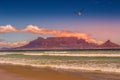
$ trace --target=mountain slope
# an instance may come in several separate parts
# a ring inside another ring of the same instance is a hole
[[[83,39],[79,39],[75,37],[49,37],[45,39],[41,37],[38,38],[32,41],[28,44],[24,46],[20,47],[23,48],[61,48],[66,49],[64,48],[77,49],[81,49],[90,48],[94,48],[99,45],[93,43],[89,43],[87,42]]]
[[[75,37],[49,37],[45,39],[41,37],[38,37],[38,38],[34,40],[29,42],[28,44],[18,48],[14,48],[20,50],[44,50],[49,49],[47,50],[54,49],[64,49],[62,50],[67,49],[120,49],[120,46],[119,45],[114,43],[109,40],[104,43],[100,45],[93,43],[89,43],[83,39],[79,39]]]
[[[100,47],[105,48],[116,48],[120,47],[120,45],[117,44],[112,42],[109,40],[106,41],[106,42],[100,45]]]

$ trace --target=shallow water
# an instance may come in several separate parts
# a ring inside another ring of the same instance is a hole
[[[115,72],[120,72],[120,50],[106,50],[102,51],[98,50],[94,51],[89,50],[87,51],[32,51],[10,52],[0,52],[0,63],[2,64],[7,63],[5,64],[18,65],[24,65],[36,67],[45,68],[50,68],[59,70],[60,69],[73,70],[77,70],[77,71],[81,70],[94,71],[98,71]]]

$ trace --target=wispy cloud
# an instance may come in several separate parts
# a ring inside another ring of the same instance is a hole
[[[0,26],[0,33],[15,32],[27,32],[35,34],[39,34],[50,35],[57,37],[76,37],[80,39],[84,39],[88,42],[90,42],[100,44],[104,42],[100,41],[96,40],[97,39],[90,38],[89,34],[83,33],[74,32],[65,30],[54,30],[46,28],[42,28],[38,26],[30,25],[29,24],[26,28],[22,29],[17,29],[10,25],[5,25],[7,26]],[[4,43],[4,45],[10,44],[9,41],[8,43]],[[15,45],[19,43],[17,43],[12,44]]]
[[[88,42],[91,42],[99,44],[104,43],[102,41],[98,41],[92,38],[89,38],[89,34],[83,33],[74,32],[65,30],[53,30],[45,28],[41,28],[37,26],[29,25],[24,29],[20,31],[23,32],[28,32],[36,34],[47,34],[52,35],[58,37],[76,37],[80,39],[84,39]]]
[[[0,33],[4,33],[11,32],[17,32],[18,30],[12,26],[11,25],[7,25],[5,26],[0,26]]]
[[[22,46],[29,43],[28,41],[14,42],[7,42],[2,39],[0,39],[0,48],[6,47],[7,48],[12,48]],[[21,31],[17,29],[10,25],[5,25],[7,26],[0,26],[0,34],[4,33],[15,32]]]
[[[65,30],[53,30],[45,28],[41,28],[37,26],[30,25],[28,26],[24,29],[20,31],[23,32],[28,32],[36,34],[48,34],[59,37],[76,37],[84,39],[87,39],[88,38],[88,34],[84,33],[79,33]]]
[[[0,48],[6,47],[7,48],[12,48],[19,47],[25,45],[29,43],[28,41],[16,42],[12,42],[0,41]]]

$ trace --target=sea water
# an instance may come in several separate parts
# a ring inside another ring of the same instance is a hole
[[[74,70],[79,71],[83,70],[90,71],[96,71],[111,72],[115,72],[120,73],[120,50],[85,50],[81,51],[22,51],[6,52],[0,52],[0,64],[6,64],[15,65],[30,66],[40,68],[50,68],[58,70],[60,69],[67,70]]]

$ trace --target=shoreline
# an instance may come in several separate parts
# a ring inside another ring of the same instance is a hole
[[[13,52],[20,51],[18,52],[27,51],[102,51],[100,50],[104,51],[108,51],[111,50],[112,52],[112,50],[116,51],[120,51],[120,48],[115,49],[113,48],[107,49],[103,49],[99,48],[101,49],[98,48],[96,49],[7,49],[3,50],[5,49],[2,50],[1,48],[0,52]]]
[[[42,69],[32,67],[28,66],[24,66],[12,65],[1,65],[0,63],[0,78],[3,80],[120,80],[120,74],[108,73],[103,73],[99,71],[95,72],[77,72],[61,71],[62,70],[59,71],[46,68]]]

